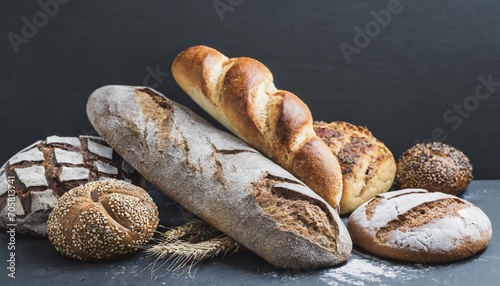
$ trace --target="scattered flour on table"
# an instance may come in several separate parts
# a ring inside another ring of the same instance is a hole
[[[375,283],[381,285],[385,282],[396,281],[402,282],[403,281],[417,278],[425,272],[427,268],[417,268],[406,266],[390,265],[380,261],[363,259],[364,258],[351,257],[346,264],[339,267],[330,269],[323,273],[320,278],[323,281],[332,286],[343,285],[365,285],[365,283]]]

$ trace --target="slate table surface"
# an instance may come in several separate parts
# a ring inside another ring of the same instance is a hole
[[[8,237],[6,232],[0,231],[0,263],[3,275],[1,285],[402,285],[440,285],[445,286],[472,285],[476,286],[487,285],[496,285],[500,279],[500,237],[497,232],[500,227],[500,210],[497,205],[500,200],[500,180],[484,180],[472,182],[464,193],[460,196],[479,207],[489,216],[493,227],[493,238],[487,249],[474,256],[459,262],[434,265],[403,263],[376,257],[355,247],[347,263],[331,268],[308,271],[290,271],[277,269],[250,251],[244,250],[223,257],[219,257],[199,263],[192,268],[190,273],[181,271],[166,271],[171,262],[159,261],[154,265],[155,259],[143,252],[139,252],[127,258],[109,261],[87,262],[68,258],[58,253],[51,245],[47,238],[17,235],[15,240],[16,278],[8,278],[6,267],[8,256],[7,245]],[[169,227],[179,225],[193,218],[190,213],[158,191],[152,186],[148,184],[147,189],[158,206],[160,213],[160,224]],[[355,264],[368,267],[364,270],[356,270]]]

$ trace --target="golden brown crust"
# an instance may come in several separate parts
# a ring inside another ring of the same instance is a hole
[[[446,144],[438,142],[423,144],[418,144],[404,152],[398,160],[396,182],[399,188],[422,188],[431,191],[437,191],[457,195],[461,193],[473,179],[472,166],[469,159],[459,150]]]
[[[276,131],[277,140],[281,145],[292,146],[295,139],[295,131],[302,129],[312,124],[312,117],[310,113],[304,111],[308,109],[302,101],[298,100],[296,96],[289,92],[285,91],[278,91],[277,95],[281,97],[281,112],[279,113],[277,121],[275,125],[277,126]]]
[[[330,158],[331,152],[327,149],[317,147],[325,144],[318,138],[314,138],[303,145],[294,155],[289,161],[290,163],[287,167],[293,175],[295,173],[297,178],[304,182],[309,182],[308,186],[324,199],[328,202],[333,202],[338,200],[335,194],[342,193],[342,185],[336,183],[343,178],[337,176],[341,172],[339,166],[335,169],[326,169],[323,167],[330,164]],[[329,188],[325,188],[324,185],[329,186]]]
[[[119,257],[135,251],[139,245],[147,242],[154,233],[158,225],[158,214],[157,207],[147,193],[141,188],[119,180],[110,179],[102,181],[93,182],[74,188],[63,195],[60,199],[58,205],[49,216],[47,224],[48,237],[58,251],[70,257],[84,260],[91,259],[109,259]]]
[[[336,121],[331,123],[321,122],[314,122],[314,130],[319,137],[324,141],[339,161],[343,177],[343,193],[340,205],[340,213],[345,214],[354,211],[359,205],[372,198],[376,195],[387,191],[391,188],[396,172],[396,163],[392,154],[385,144],[373,136],[367,128],[340,121]]]
[[[312,128],[312,116],[307,106],[296,96],[292,93],[274,88],[272,75],[265,65],[254,59],[244,57],[229,59],[214,49],[202,46],[196,46],[187,49],[179,54],[173,62],[172,71],[174,78],[184,91],[206,111],[233,133],[286,169],[323,197],[332,207],[337,208],[342,194],[342,176],[338,162],[325,144],[319,140]]]
[[[264,84],[269,73],[267,69],[255,60],[247,58],[237,58],[227,72],[224,78],[219,100],[221,111],[224,113],[228,120],[243,138],[252,145],[258,147],[259,151],[263,152],[268,148],[265,136],[255,136],[255,134],[262,134],[265,130],[262,121],[262,116],[252,107],[255,103],[259,86]]]

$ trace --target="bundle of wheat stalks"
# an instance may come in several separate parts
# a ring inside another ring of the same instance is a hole
[[[157,257],[153,265],[154,272],[154,265],[160,260],[166,259],[158,268],[168,262],[172,262],[167,268],[167,272],[174,271],[188,272],[191,273],[191,268],[197,263],[203,260],[215,257],[220,254],[224,255],[233,253],[243,248],[241,244],[216,229],[210,225],[200,220],[192,220],[183,225],[169,229],[163,232],[159,232],[159,237],[153,239],[154,244],[147,245],[145,252]]]

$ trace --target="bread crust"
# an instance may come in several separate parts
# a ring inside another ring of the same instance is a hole
[[[491,222],[484,212],[470,203],[452,195],[436,192],[432,193],[422,189],[404,189],[381,194],[364,204],[351,214],[348,223],[348,229],[354,243],[367,251],[379,256],[404,261],[420,263],[440,263],[457,261],[471,256],[486,248],[491,240],[492,233]]]
[[[48,236],[51,242],[58,251],[67,256],[83,260],[110,259],[121,257],[137,250],[139,245],[144,244],[152,237],[158,225],[159,220],[157,207],[144,189],[123,181],[114,179],[91,182],[72,189],[65,193],[60,199],[57,207],[50,213],[47,223]]]
[[[113,178],[132,181],[137,185],[142,186],[144,182],[143,178],[116,154],[101,137],[83,135],[78,137],[70,137],[50,136],[43,140],[38,141],[19,152],[7,161],[0,169],[0,226],[5,228],[14,222],[8,214],[8,189],[15,191],[16,215],[15,220],[17,233],[41,236],[47,236],[47,220],[50,213],[57,204],[59,198],[65,193],[71,189],[89,182],[107,178]]]
[[[352,249],[352,243],[345,227],[338,215],[327,203],[296,178],[239,139],[215,128],[186,108],[167,99],[152,89],[120,86],[106,86],[97,90],[90,96],[87,106],[87,113],[92,124],[105,140],[147,179],[162,192],[205,221],[233,238],[278,268],[305,269],[332,266],[346,261]]]
[[[396,174],[396,163],[392,152],[365,127],[355,125],[341,121],[336,121],[329,123],[318,121],[314,123],[314,131],[326,144],[337,158],[341,167],[343,179],[343,192],[340,204],[340,213],[345,214],[350,213],[362,204],[372,198],[376,195],[387,191],[391,188]]]
[[[396,183],[399,188],[422,188],[431,191],[436,191],[450,194],[457,195],[464,191],[473,178],[473,167],[468,157],[461,151],[449,145],[439,142],[425,143],[417,144],[404,152],[400,157],[397,164]]]
[[[272,74],[267,67],[255,59],[244,57],[230,59],[214,49],[204,46],[194,46],[180,53],[175,59],[172,65],[172,73],[176,81],[183,90],[208,113],[234,134],[248,143],[301,180],[330,204],[334,208],[338,207],[342,193],[342,175],[337,159],[327,151],[328,147],[318,139],[312,128],[312,117],[307,105],[291,92],[275,89]],[[296,163],[296,158],[301,158],[300,164]],[[306,156],[297,156],[298,152]],[[323,159],[317,155],[322,153]]]

